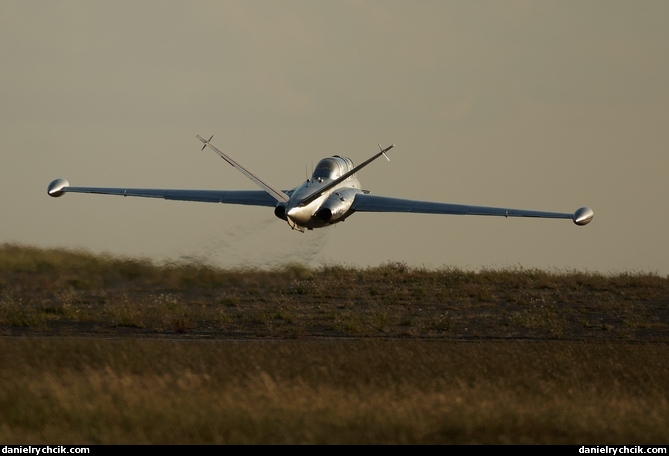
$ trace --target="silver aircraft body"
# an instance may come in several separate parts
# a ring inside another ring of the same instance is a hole
[[[311,177],[291,190],[279,190],[257,176],[210,143],[213,136],[206,140],[197,134],[198,139],[204,144],[202,149],[209,147],[227,162],[259,186],[263,190],[198,190],[86,187],[73,187],[64,179],[56,179],[48,185],[48,195],[58,197],[66,193],[87,193],[156,198],[171,200],[221,203],[273,207],[275,215],[288,223],[291,228],[300,232],[333,225],[346,219],[356,212],[402,212],[461,215],[480,215],[510,217],[528,217],[572,220],[576,225],[587,225],[592,219],[594,214],[590,208],[582,207],[572,213],[550,212],[421,201],[373,195],[368,190],[363,190],[357,176],[358,171],[382,155],[388,160],[387,153],[394,145],[382,149],[376,154],[356,167],[349,158],[336,155],[322,159],[315,168]]]

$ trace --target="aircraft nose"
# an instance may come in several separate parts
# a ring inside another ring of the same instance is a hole
[[[304,211],[303,209],[296,206],[289,208],[286,213],[287,217],[297,222],[304,222]]]
[[[291,228],[300,232],[304,232],[303,224],[307,222],[303,220],[305,212],[303,208],[293,207],[288,209],[286,213],[286,220]]]

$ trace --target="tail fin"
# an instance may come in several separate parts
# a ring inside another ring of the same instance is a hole
[[[213,137],[213,135],[207,140],[198,135],[195,136],[204,143],[203,149],[208,146],[222,158],[232,166],[237,169],[278,201],[283,202],[289,202],[290,197],[280,190],[276,189],[269,184],[258,177],[227,155],[214,146],[210,142]]]
[[[315,192],[303,199],[298,205],[302,207],[310,203],[322,194],[335,186],[357,172],[364,167],[382,155],[388,159],[386,152],[395,147],[395,143],[390,146],[383,149],[379,144],[381,151],[369,159],[345,173],[338,178],[332,181],[320,188]]]

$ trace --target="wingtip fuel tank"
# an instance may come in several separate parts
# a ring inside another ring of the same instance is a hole
[[[593,210],[588,207],[583,207],[576,210],[573,216],[573,220],[575,224],[581,226],[586,225],[593,219],[594,215]]]
[[[50,196],[55,197],[60,197],[65,193],[62,188],[69,187],[69,182],[65,179],[60,178],[56,179],[49,184],[47,192]]]

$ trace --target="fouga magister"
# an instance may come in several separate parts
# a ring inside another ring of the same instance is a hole
[[[155,198],[170,200],[204,202],[273,207],[275,216],[286,221],[291,228],[300,232],[333,225],[343,221],[356,212],[401,212],[439,214],[568,219],[581,226],[589,223],[595,214],[589,207],[581,207],[573,213],[550,212],[421,201],[374,195],[367,190],[363,190],[357,176],[357,172],[382,155],[388,160],[386,153],[395,146],[379,147],[381,151],[357,166],[348,158],[337,155],[320,160],[309,179],[290,190],[281,190],[256,175],[210,143],[213,136],[206,140],[197,134],[198,139],[204,144],[202,149],[209,148],[259,186],[263,190],[207,190],[120,188],[108,187],[73,187],[64,179],[56,179],[48,185],[48,194],[53,197],[59,197],[66,193],[86,193]]]

